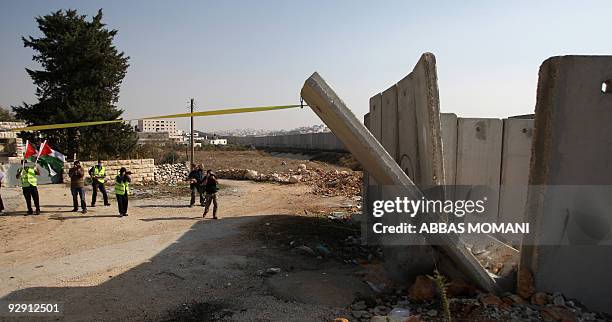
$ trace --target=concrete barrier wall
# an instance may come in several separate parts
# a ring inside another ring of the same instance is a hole
[[[489,187],[475,191],[460,188],[455,196],[455,189],[447,189],[446,194],[448,199],[475,199],[487,196],[487,216],[481,219],[488,222],[522,222],[525,207],[529,160],[531,155],[531,140],[533,129],[533,119],[458,118],[454,113],[440,113],[440,131],[442,138],[444,185],[449,186],[461,185],[468,186],[477,185]],[[417,185],[426,186],[433,184],[432,177],[427,183],[421,170],[421,166],[433,167],[431,157],[422,159],[419,155],[428,150],[419,151],[419,142],[428,143],[423,138],[419,138],[419,124],[423,125],[421,131],[435,133],[435,130],[429,130],[418,119],[415,107],[414,77],[412,73],[395,85],[370,99],[370,109],[367,126],[391,156],[395,158],[402,168]],[[369,178],[369,186],[365,192],[366,202],[380,197],[380,192],[373,178]],[[520,237],[515,237],[506,241],[517,246],[520,242]],[[504,184],[510,188],[503,189]]]
[[[527,196],[527,190],[533,131],[534,119],[506,119],[502,121],[504,126],[503,133],[503,137],[501,165],[501,182],[499,204],[499,222],[519,223],[524,221],[525,207]],[[518,247],[522,239],[517,236],[508,234],[504,236],[497,236]]]
[[[347,152],[347,151],[341,141],[337,139],[333,133],[329,132],[319,133],[298,134],[271,136],[263,136],[257,137],[253,136],[241,137],[227,137],[228,143],[247,146],[254,146],[258,148],[282,148],[302,150]]]
[[[456,177],[455,181],[458,186],[455,190],[455,198],[459,200],[481,200],[486,198],[486,216],[478,217],[484,222],[496,222],[498,218],[499,190],[501,171],[502,145],[503,128],[501,119],[483,118],[459,118],[457,134]],[[464,188],[460,186],[478,186],[471,188]]]
[[[392,87],[370,99],[370,111],[367,118],[367,127],[415,183],[422,188],[446,184],[445,197],[452,200],[463,199],[477,200],[486,198],[486,216],[480,216],[477,221],[486,222],[520,222],[525,209],[525,193],[528,176],[526,169],[531,153],[531,143],[532,119],[522,119],[460,118],[451,113],[442,113],[422,102],[418,102],[422,95],[415,95],[420,88],[413,72]],[[365,203],[369,203],[377,199],[385,199],[384,189],[376,185],[372,178],[368,178],[368,184],[364,194]],[[500,243],[492,236],[462,236],[460,237],[470,245],[488,246]],[[393,262],[415,267],[399,255],[409,252],[393,252]],[[511,239],[505,241],[516,246],[522,239],[520,235],[513,235]],[[409,253],[415,258],[423,259],[414,247]],[[521,186],[501,191],[502,184]],[[517,250],[508,250],[512,257],[518,259]],[[371,218],[368,207],[364,207],[365,218]],[[431,121],[432,115],[438,115],[438,120]],[[505,205],[509,206],[504,212],[499,209]],[[392,94],[397,94],[397,101],[392,98]],[[393,132],[398,136],[394,140]],[[501,197],[504,203],[500,206]]]
[[[457,129],[458,119],[456,114],[450,113],[441,113],[440,117],[441,119],[441,126],[443,150],[445,181],[445,185],[450,186],[455,185],[456,181],[457,141]],[[454,199],[452,191],[449,195],[450,199]]]
[[[435,59],[432,54],[424,54],[409,75],[383,92],[370,98],[369,129],[389,154],[418,187],[425,188],[442,185],[444,178],[442,148],[440,129],[439,105]],[[388,245],[398,244],[413,245],[409,247],[384,247],[385,266],[399,281],[430,271],[434,265],[430,246],[416,246],[426,244],[422,236],[412,235],[394,236],[384,235],[378,237]],[[378,186],[370,176],[366,199],[369,204],[374,200],[393,198],[393,192],[390,187]],[[372,221],[377,221],[367,212],[364,217]],[[396,216],[397,223],[401,223],[401,218]]]
[[[404,172],[415,182],[421,182],[419,157],[418,148],[418,132],[415,105],[415,101],[413,85],[413,81],[414,77],[411,73],[397,83],[398,93],[398,127],[401,131],[398,147],[399,163]]]
[[[457,185],[483,185],[499,189],[488,193],[487,209],[490,213],[486,220],[493,222],[523,222],[525,208],[528,179],[528,171],[531,152],[533,129],[533,119],[518,118],[498,119],[476,118],[457,118],[453,113],[441,113],[445,175],[445,184],[450,186]],[[477,197],[474,193],[460,188],[459,192],[464,195],[455,195],[454,191],[449,193],[450,199],[464,199],[466,194]],[[520,238],[515,236],[507,241],[514,245],[520,244]]]
[[[381,143],[391,157],[397,161],[399,161],[398,152],[398,142],[399,138],[398,129],[398,109],[397,86],[395,84],[382,93],[381,130]]]
[[[530,162],[529,187],[525,219],[531,224],[532,234],[526,236],[521,249],[521,266],[533,273],[536,290],[550,292],[561,292],[568,298],[576,299],[591,309],[604,311],[612,315],[612,297],[609,292],[612,281],[612,249],[610,245],[612,221],[612,187],[612,151],[611,147],[612,129],[612,95],[610,88],[612,81],[612,56],[563,56],[550,58],[541,65],[538,84],[533,146],[533,154]],[[529,278],[519,279],[519,288],[531,282]]]
[[[131,179],[134,184],[139,184],[152,182],[154,179],[154,172],[155,168],[153,159],[134,159],[130,160],[110,160],[103,163],[106,169],[106,178],[107,184],[114,184],[114,179],[118,175],[120,167],[125,167],[132,172]],[[93,166],[97,164],[97,161],[81,161],[82,166],[86,172],[85,176],[87,179],[89,169]],[[65,183],[69,183],[68,170],[72,167],[73,163],[67,162],[64,165],[64,170],[63,179]]]
[[[529,222],[531,233],[509,241],[516,245],[522,241],[518,287],[522,294],[533,288],[550,293],[559,292],[584,304],[593,309],[612,313],[612,299],[609,295],[612,265],[612,249],[609,245],[612,201],[610,194],[612,179],[612,153],[610,147],[612,112],[612,56],[564,56],[550,58],[541,65],[539,77],[535,120],[515,118],[504,119],[458,118],[448,115],[441,115],[442,148],[444,157],[444,180],[446,184],[498,186],[500,190],[491,194],[487,206],[491,213],[487,221],[510,222]],[[396,153],[403,168],[414,179],[424,175],[424,170],[410,164],[410,157],[424,161],[423,150],[413,151],[420,141],[414,142],[414,128],[418,141],[420,133],[418,114],[415,123],[410,106],[420,105],[409,96],[403,99],[404,89],[415,90],[411,85],[416,74],[412,73],[395,86],[371,98],[366,125],[392,156]],[[396,145],[385,140],[393,131],[392,121],[385,112],[393,109],[393,101],[385,101],[392,91],[397,91],[398,121],[400,134]],[[377,191],[371,179],[363,200],[372,200]],[[532,271],[533,275],[523,274],[524,270]],[[378,120],[384,120],[382,129]],[[458,200],[467,196],[454,196]],[[425,84],[421,79],[416,85]],[[366,217],[370,217],[365,206]]]

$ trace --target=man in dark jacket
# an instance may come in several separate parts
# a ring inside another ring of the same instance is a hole
[[[208,212],[211,202],[213,203],[213,219],[217,219],[217,210],[218,206],[216,194],[218,190],[217,186],[218,182],[212,170],[207,170],[207,174],[204,181],[204,189],[206,194],[206,198],[205,209],[203,215],[203,219]]]
[[[4,213],[4,206],[3,201],[0,194],[0,215]],[[5,175],[5,173],[4,172],[0,170],[0,189],[2,185],[2,181]]]
[[[190,182],[191,198],[189,207],[193,207],[195,204],[196,192],[199,196],[199,201],[201,206],[205,205],[203,184],[205,178],[203,169],[202,165],[197,166],[194,164],[192,164],[192,170],[189,174],[186,180]]]
[[[80,198],[81,206],[83,214],[87,213],[86,203],[85,199],[84,182],[84,170],[81,165],[79,161],[75,161],[73,167],[69,170],[68,175],[71,181],[71,192],[73,200],[73,212],[78,212],[77,193]]]

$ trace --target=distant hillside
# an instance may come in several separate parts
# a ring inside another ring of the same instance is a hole
[[[214,134],[221,136],[273,136],[280,135],[297,134],[316,133],[329,132],[329,129],[324,125],[315,125],[311,126],[305,127],[300,127],[289,130],[275,130],[253,129],[239,129],[227,130],[215,131]],[[201,133],[198,135],[207,135],[211,136],[211,134],[198,131],[195,131]]]

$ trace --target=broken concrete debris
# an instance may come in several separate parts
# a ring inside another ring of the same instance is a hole
[[[557,302],[551,301],[546,301],[535,304],[530,303],[515,294],[505,293],[499,296],[494,294],[480,291],[472,286],[474,293],[470,295],[454,296],[449,294],[449,307],[453,319],[460,320],[477,320],[482,319],[526,321],[604,321],[605,317],[587,311],[573,302],[565,300],[561,294],[553,294],[537,293],[532,296],[536,297],[557,298]],[[348,307],[356,321],[374,321],[378,319],[382,321],[394,321],[394,312],[402,312],[409,315],[403,315],[399,321],[405,321],[408,317],[422,321],[439,321],[441,314],[440,303],[437,298],[439,296],[431,279],[426,276],[419,276],[410,288],[388,288],[385,293],[377,294],[373,297],[358,299]]]
[[[315,185],[313,191],[315,194],[329,196],[335,196],[339,195],[346,196],[360,196],[363,176],[361,172],[352,172],[335,170],[325,172],[321,171],[317,171],[317,173],[307,178],[313,181]]]
[[[354,171],[322,170],[321,169],[309,168],[304,164],[300,164],[296,169],[287,169],[287,173],[263,173],[250,169],[238,169],[234,168],[226,169],[221,169],[214,171],[219,179],[248,180],[262,182],[274,182],[286,184],[309,183],[313,185],[313,193],[326,196],[361,196],[362,172]],[[189,172],[187,165],[180,163],[178,164],[163,164],[155,166],[155,172],[154,176],[156,184],[165,184],[170,185],[187,184],[184,180],[187,176]]]
[[[281,269],[279,268],[270,268],[265,271],[265,273],[268,275],[272,275],[277,274],[281,272]]]
[[[345,233],[345,229],[333,230],[327,237],[320,233],[321,228],[332,223],[346,228],[350,227],[350,222],[343,219],[331,219],[324,217],[317,220],[293,217],[282,227],[277,220],[267,219],[261,223],[260,228],[271,233],[283,245],[288,246],[287,250],[302,254],[313,259],[319,257],[323,260],[320,251],[320,245],[325,245],[331,255],[324,260],[337,260],[363,269],[355,273],[366,287],[373,291],[366,296],[358,297],[346,306],[349,314],[345,317],[351,321],[371,321],[377,319],[381,321],[439,321],[443,315],[439,292],[433,280],[425,275],[418,276],[412,284],[398,284],[389,278],[389,273],[381,263],[381,258],[377,255],[371,260],[364,260],[371,254],[377,254],[378,249],[364,246],[359,243],[358,232],[347,233],[344,237],[336,234],[341,231]],[[526,300],[516,294],[508,293],[495,294],[482,290],[460,278],[452,278],[446,285],[449,307],[453,320],[498,320],[539,321],[558,317],[565,321],[596,321],[602,317],[587,311],[581,306],[559,294],[534,293]],[[262,269],[258,275],[271,279],[293,279],[294,272],[290,269],[280,274],[271,274]],[[408,311],[410,315],[398,319],[393,313],[401,310]],[[347,262],[342,260],[350,257],[359,259],[355,262]],[[307,226],[307,222],[315,222],[318,226]],[[290,227],[289,231],[284,231],[284,227]],[[319,231],[311,236],[311,231]],[[324,240],[330,236],[334,240]],[[297,219],[304,221],[298,224]]]
[[[535,293],[534,280],[533,275],[530,270],[524,267],[520,267],[518,271],[517,278],[517,294],[524,299],[528,299]]]
[[[437,294],[436,286],[433,280],[425,276],[418,276],[413,284],[409,290],[409,296],[410,300],[415,301],[430,301],[434,299]]]

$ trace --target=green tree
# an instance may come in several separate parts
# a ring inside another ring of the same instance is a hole
[[[120,119],[123,111],[116,106],[119,97],[120,87],[127,70],[129,57],[118,51],[112,43],[118,30],[108,30],[102,22],[103,13],[101,9],[88,21],[86,15],[78,15],[75,10],[60,10],[44,16],[37,17],[36,21],[43,36],[39,38],[32,37],[22,38],[25,47],[32,48],[35,52],[33,59],[41,65],[41,70],[25,69],[36,86],[37,104],[24,104],[13,107],[16,117],[32,125]],[[21,136],[32,141],[47,139],[52,147],[64,153],[70,158],[76,153],[79,159],[111,158],[121,156],[128,156],[136,144],[137,138],[133,129],[129,124],[117,123],[106,125],[43,131],[39,133],[22,132]]]
[[[6,108],[2,106],[0,106],[0,122],[9,122],[16,121],[16,120],[14,116],[9,109]]]

